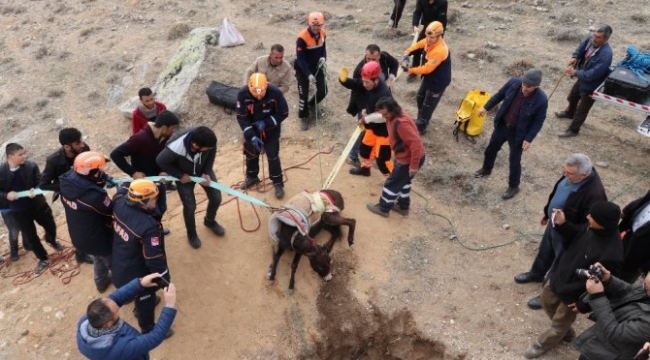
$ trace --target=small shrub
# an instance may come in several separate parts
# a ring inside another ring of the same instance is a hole
[[[38,60],[39,60],[47,56],[51,55],[51,54],[50,50],[46,47],[45,46],[41,46],[36,52],[35,54],[35,58]]]
[[[650,14],[646,13],[633,13],[635,14],[631,15],[631,19],[634,21],[644,25],[648,23],[650,20]]]
[[[548,34],[554,41],[561,42],[578,42],[584,38],[585,34],[580,30],[575,28],[573,29],[561,30],[557,31],[554,29],[549,30]]]
[[[532,61],[525,59],[521,59],[516,61],[505,67],[504,71],[505,71],[506,75],[513,77],[521,77],[529,69],[535,67],[535,65]]]
[[[171,27],[168,32],[167,39],[168,40],[170,41],[185,37],[190,33],[191,29],[191,28],[188,24],[180,23],[182,24],[177,24]]]

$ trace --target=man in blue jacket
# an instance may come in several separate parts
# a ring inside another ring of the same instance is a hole
[[[93,360],[149,360],[149,351],[160,345],[169,331],[176,315],[177,310],[174,308],[176,299],[176,290],[174,284],[169,284],[164,290],[165,305],[160,315],[159,320],[153,330],[145,334],[141,334],[134,328],[119,317],[119,308],[146,288],[156,287],[155,279],[162,277],[159,273],[152,273],[140,279],[134,279],[113,293],[107,298],[96,299],[88,305],[86,314],[82,316],[78,323],[77,336],[77,343],[79,351],[86,357]]]
[[[608,41],[612,33],[612,28],[608,25],[600,25],[594,33],[583,40],[574,52],[564,75],[577,78],[567,98],[569,103],[566,110],[554,113],[557,118],[573,119],[568,129],[558,135],[560,138],[573,137],[578,135],[581,127],[594,103],[591,94],[608,76],[613,54]]]
[[[112,282],[109,273],[111,265],[111,256],[113,236],[113,202],[104,188],[105,183],[103,170],[106,164],[106,159],[103,154],[92,151],[86,151],[75,157],[73,168],[59,177],[58,182],[62,202],[65,212],[70,238],[75,248],[85,254],[90,254],[94,256],[94,280],[97,290],[102,294]]]
[[[483,115],[503,100],[503,104],[494,119],[494,130],[486,150],[482,168],[475,172],[475,177],[480,178],[485,177],[491,174],[498,153],[504,143],[508,142],[510,150],[509,161],[509,173],[508,190],[501,196],[505,200],[510,199],[518,193],[521,175],[521,159],[523,152],[529,149],[532,142],[542,127],[545,120],[548,103],[547,95],[539,87],[542,80],[542,71],[538,69],[529,69],[522,78],[511,78],[479,111],[479,115]]]

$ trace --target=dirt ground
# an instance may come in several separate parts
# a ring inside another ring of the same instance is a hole
[[[551,94],[572,51],[591,26],[607,21],[615,30],[611,40],[616,60],[623,58],[627,44],[650,51],[646,26],[650,17],[645,1],[529,1],[479,0],[450,3],[450,24],[445,36],[453,57],[453,80],[435,113],[426,141],[427,163],[415,180],[411,217],[382,219],[365,210],[365,203],[378,200],[383,179],[376,170],[370,178],[350,176],[345,165],[331,187],[342,192],[346,201],[345,216],[357,218],[356,249],[350,250],[344,242],[335,246],[335,279],[325,285],[303,260],[298,270],[294,295],[287,294],[291,254],[281,260],[275,285],[268,285],[265,276],[272,254],[266,225],[270,212],[227,197],[217,216],[228,232],[224,238],[214,238],[201,226],[202,249],[190,249],[184,233],[180,203],[173,192],[164,222],[173,231],[167,242],[172,281],[177,285],[179,313],[174,324],[175,335],[151,353],[153,359],[517,359],[549,322],[543,312],[528,310],[525,302],[540,290],[539,285],[515,285],[513,276],[530,268],[542,230],[538,223],[546,199],[560,173],[561,162],[573,152],[586,152],[596,163],[610,198],[622,205],[647,192],[650,140],[634,132],[643,115],[596,103],[578,138],[558,139],[556,134],[568,125],[551,114],[562,109],[572,81],[563,79],[550,101],[549,117],[530,150],[524,155],[521,193],[508,202],[500,199],[507,186],[507,148],[499,157],[491,178],[475,180],[471,173],[479,168],[492,126],[489,121],[476,144],[452,136],[455,109],[468,90],[476,88],[494,92],[512,75],[518,75],[530,65],[544,70],[543,90]],[[58,148],[57,131],[66,125],[80,128],[91,148],[107,153],[129,136],[129,123],[116,108],[143,86],[152,85],[191,27],[218,26],[227,16],[243,34],[247,44],[227,50],[212,46],[180,110],[183,126],[208,125],[220,138],[215,169],[220,182],[233,186],[243,179],[240,131],[233,116],[208,103],[204,90],[211,79],[242,86],[244,69],[275,42],[284,44],[288,60],[293,60],[295,35],[304,27],[305,14],[317,10],[325,12],[328,50],[329,95],[321,105],[322,116],[307,133],[298,129],[296,86],[286,95],[292,112],[284,124],[281,152],[288,196],[321,187],[355,126],[351,117],[344,112],[349,94],[336,80],[341,66],[355,67],[368,43],[375,43],[398,57],[410,43],[412,0],[408,2],[398,31],[386,29],[392,1],[333,0],[320,4],[305,0],[249,1],[40,0],[24,2],[0,1],[0,142],[18,141],[27,148],[32,159],[43,166],[46,155]],[[75,324],[89,302],[97,296],[90,266],[83,264],[76,274],[70,248],[62,255],[52,254],[60,265],[34,279],[29,272],[37,263],[32,253],[22,254],[20,261],[0,270],[0,359],[82,359],[76,349]],[[394,88],[396,99],[415,116],[415,94],[418,85],[399,79]],[[565,360],[577,358],[577,352],[565,343],[544,357]],[[54,204],[60,240],[70,247],[62,206]],[[250,192],[273,206],[282,204],[269,192]],[[121,316],[133,324],[132,304],[121,310]],[[8,254],[7,236],[3,228],[0,252]],[[591,324],[581,316],[575,327],[581,331]],[[123,176],[115,167],[110,173]]]

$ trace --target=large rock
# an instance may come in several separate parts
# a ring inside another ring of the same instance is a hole
[[[165,70],[161,73],[152,89],[156,94],[156,98],[164,103],[169,110],[176,112],[181,108],[184,97],[194,79],[197,75],[206,53],[207,46],[215,44],[219,36],[218,28],[211,28],[203,27],[192,30],[186,39],[166,66]],[[118,107],[122,113],[126,118],[130,119],[133,111],[139,105],[139,98],[135,96]]]

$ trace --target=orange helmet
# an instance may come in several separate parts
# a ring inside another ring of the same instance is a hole
[[[382,71],[380,66],[377,62],[373,61],[372,61],[365,63],[362,68],[361,73],[361,77],[364,78],[372,79],[373,80],[379,77]]]
[[[93,175],[94,171],[95,173],[103,170],[103,168],[106,164],[106,159],[104,155],[98,152],[92,151],[86,151],[76,156],[74,161],[73,168],[75,172],[81,175]]]
[[[265,95],[268,87],[268,82],[266,76],[262,73],[255,73],[250,76],[248,85],[249,91],[254,97],[258,99],[262,99]]]
[[[311,25],[323,25],[324,23],[324,18],[322,13],[320,12],[313,12],[308,15],[308,24]]]
[[[444,28],[442,23],[438,21],[433,21],[426,27],[426,31],[425,32],[426,36],[431,38],[434,37],[442,35],[444,32]]]
[[[159,193],[159,189],[153,181],[145,179],[139,179],[132,181],[129,187],[127,198],[129,201],[138,203],[143,202],[149,199],[156,198]]]

